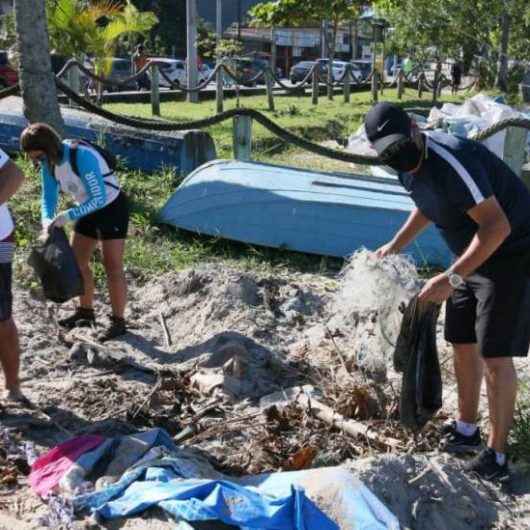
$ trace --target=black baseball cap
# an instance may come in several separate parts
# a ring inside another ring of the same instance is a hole
[[[365,128],[368,139],[378,154],[379,156],[390,146],[396,142],[405,139],[409,139],[411,136],[412,121],[406,112],[396,105],[386,102],[381,102],[372,107],[365,117]]]

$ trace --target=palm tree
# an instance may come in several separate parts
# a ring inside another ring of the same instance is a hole
[[[62,135],[64,128],[64,124],[58,104],[54,74],[52,72],[45,12],[45,0],[15,0],[14,4],[18,51],[19,55],[19,75],[25,115],[30,122],[45,122],[51,125]]]
[[[146,34],[159,21],[153,12],[141,12],[128,0],[124,3],[118,0],[103,0],[88,2],[81,0],[48,0],[48,23],[50,30],[50,39],[54,50],[61,55],[82,60],[85,53],[94,56],[96,72],[103,73],[111,65],[106,59],[113,55],[119,42],[123,37],[135,34]]]

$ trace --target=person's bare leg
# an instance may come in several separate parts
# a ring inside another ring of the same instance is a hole
[[[107,277],[107,282],[112,309],[113,316],[120,318],[124,318],[125,309],[127,300],[127,287],[124,269],[123,259],[125,244],[125,239],[116,239],[112,240],[107,240],[102,242],[103,252],[103,261]]]
[[[85,236],[78,233],[74,233],[72,244],[72,248],[74,253],[84,281],[84,295],[79,298],[80,306],[84,308],[92,308],[94,296],[94,282],[92,273],[90,267],[90,260],[97,245],[97,240]]]
[[[517,391],[517,377],[512,357],[499,357],[484,359],[486,367],[486,382],[488,398],[490,418],[490,432],[488,442],[489,447],[500,453],[505,453],[506,441],[513,422],[515,403]]]
[[[477,422],[481,385],[484,372],[484,363],[478,352],[477,344],[472,343],[468,344],[453,344],[454,358],[454,366],[458,392],[458,418],[460,421],[472,424]]]
[[[20,390],[19,375],[20,353],[20,349],[17,329],[14,320],[11,318],[8,320],[0,322],[0,361],[3,371],[5,379],[5,387],[7,391],[16,393]]]

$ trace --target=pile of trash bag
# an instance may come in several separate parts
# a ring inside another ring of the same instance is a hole
[[[74,254],[67,237],[63,229],[54,227],[45,241],[34,248],[29,257],[28,263],[34,270],[41,283],[45,298],[57,303],[63,303],[73,298],[84,294],[84,282]]]

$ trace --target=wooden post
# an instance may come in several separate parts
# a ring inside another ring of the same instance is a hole
[[[271,69],[267,67],[264,74],[265,76],[266,87],[268,102],[268,107],[270,111],[274,111],[275,109],[273,90],[273,85],[274,83]]]
[[[525,147],[527,144],[528,134],[528,130],[522,128],[512,127],[508,127],[506,130],[504,145],[503,160],[518,176],[527,178],[526,183],[530,182],[527,174],[523,175],[523,170],[522,169],[526,160],[526,154]],[[526,166],[530,168],[530,164]]]
[[[315,67],[312,76],[312,104],[314,105],[318,105],[320,87],[319,86],[319,80],[318,69],[319,68]]]
[[[151,64],[150,68],[151,72],[151,99],[152,115],[160,116],[160,104],[159,81],[159,72],[157,64]]]
[[[234,157],[236,160],[247,161],[251,161],[252,128],[252,119],[248,116],[236,116],[233,121],[233,145]]]
[[[344,100],[345,104],[350,102],[350,94],[351,68],[349,64],[346,67],[346,68],[343,87]]]
[[[422,98],[423,90],[423,78],[424,74],[423,72],[419,74],[418,81],[418,98],[420,99]]]
[[[223,69],[220,67],[216,74],[216,103],[217,113],[222,113],[224,109],[224,102],[223,79]],[[217,65],[222,65],[219,61]]]
[[[372,98],[372,102],[377,104],[378,100],[378,71],[373,69],[371,84]]]
[[[220,68],[219,69],[216,75],[216,105],[217,113],[222,113],[224,109],[223,78],[223,70],[221,66],[222,62],[218,56],[217,57],[216,65]],[[222,0],[217,0],[216,7],[216,42],[218,46],[222,39]]]
[[[75,64],[68,72],[68,83],[71,89],[80,95],[80,75],[79,68]],[[73,100],[69,100],[69,105],[73,107],[74,103]]]
[[[436,103],[438,94],[438,86],[440,81],[440,77],[438,72],[436,69],[433,83],[432,100],[432,104]]]
[[[397,73],[397,96],[401,101],[404,91],[404,75],[402,69],[399,69]]]

